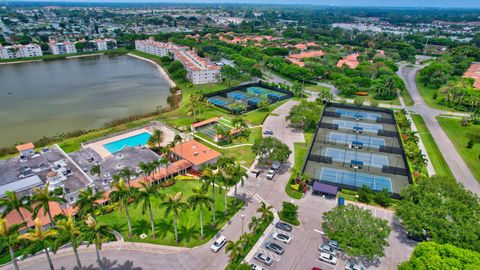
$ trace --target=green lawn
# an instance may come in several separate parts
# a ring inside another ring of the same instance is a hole
[[[406,106],[413,106],[414,104],[414,102],[408,91],[408,90],[404,89],[406,90],[400,92],[401,95],[404,101]]]
[[[466,146],[469,140],[468,134],[480,134],[480,125],[473,125],[466,127],[462,126],[459,119],[453,118],[441,117],[437,117],[438,121],[449,137],[454,144],[457,150],[464,160],[477,180],[480,181],[480,143],[476,143],[470,150]]]
[[[159,208],[160,199],[153,199],[153,215],[155,220],[156,232],[156,239],[152,240],[150,236],[150,224],[148,214],[142,215],[140,205],[137,209],[131,204],[129,209],[132,220],[133,237],[129,239],[127,223],[124,210],[117,209],[111,213],[97,217],[99,221],[112,226],[116,230],[122,233],[126,241],[150,243],[175,246],[175,240],[173,222],[173,213],[166,217],[163,209]],[[218,225],[216,229],[211,227],[212,215],[211,211],[204,210],[204,227],[205,239],[200,239],[199,210],[193,210],[189,209],[180,214],[179,223],[179,242],[178,246],[192,247],[200,245],[210,240],[218,231],[236,212],[232,209],[227,217],[224,217],[224,193],[219,194],[217,189],[216,199],[215,203],[217,220]],[[201,186],[201,182],[194,180],[188,181],[176,181],[174,185],[160,190],[161,193],[172,194],[179,192],[183,192],[185,201],[192,193],[192,189]],[[142,239],[138,236],[144,233],[147,234],[148,238]],[[238,201],[237,210],[243,205],[243,202]],[[232,206],[233,199],[229,198],[229,205]]]
[[[327,87],[318,85],[307,85],[306,84],[305,89],[313,92],[318,92],[329,91],[331,90]]]
[[[300,171],[301,171],[306,157],[308,153],[309,148],[314,135],[314,133],[312,132],[307,132],[303,134],[305,138],[305,143],[299,143],[301,142],[294,143],[294,168]],[[287,195],[295,199],[301,199],[303,195],[303,193],[295,190],[292,190],[290,186],[290,180],[285,187],[285,191]]]
[[[455,111],[455,110],[446,106],[441,105],[437,104],[437,100],[433,100],[433,95],[438,92],[438,89],[432,88],[425,86],[423,82],[422,81],[422,77],[419,72],[418,74],[417,72],[416,82],[417,88],[420,94],[425,102],[429,107],[441,110],[450,111]]]
[[[434,139],[428,129],[422,117],[416,114],[411,114],[412,118],[420,136],[426,148],[429,157],[436,172],[436,174],[446,176],[451,178],[455,178],[454,177],[447,164]]]

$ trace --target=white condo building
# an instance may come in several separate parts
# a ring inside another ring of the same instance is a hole
[[[0,59],[8,59],[23,58],[32,57],[43,56],[41,48],[38,44],[25,44],[27,45],[22,45],[4,46],[0,45]]]
[[[174,59],[181,62],[186,70],[188,79],[194,84],[200,84],[215,83],[219,82],[221,78],[220,73],[220,67],[211,63],[207,60],[198,56],[194,51],[188,49],[171,43],[158,42],[151,39],[146,40],[136,40],[135,42],[136,50],[159,56],[173,55]]]
[[[90,41],[94,44],[95,44],[96,50],[100,51],[105,50],[113,49],[117,48],[117,44],[115,39],[111,39],[105,38],[107,39],[100,39]],[[109,48],[109,43],[111,44]]]
[[[49,46],[51,53],[55,55],[64,54],[68,54],[77,53],[76,46],[75,48],[75,43],[71,42],[59,42],[51,41],[49,44]]]

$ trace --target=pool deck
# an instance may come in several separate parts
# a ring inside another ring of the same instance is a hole
[[[112,155],[103,145],[117,141],[134,136],[140,134],[147,132],[151,133],[148,128],[143,128],[136,130],[116,136],[88,144],[84,146],[92,149],[99,154],[102,158],[106,158],[111,156]]]

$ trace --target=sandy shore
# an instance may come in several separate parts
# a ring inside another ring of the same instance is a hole
[[[36,62],[43,61],[42,59],[38,59],[36,60],[24,60],[8,62],[0,62],[0,65],[17,64],[26,63],[32,62]]]
[[[79,58],[86,57],[97,56],[104,55],[104,53],[98,53],[94,54],[88,54],[82,55],[72,56],[66,57],[66,59],[70,59]]]
[[[128,55],[135,58],[149,62],[156,66],[160,74],[166,79],[169,84],[170,87],[174,87],[176,86],[175,82],[171,79],[162,67],[154,61],[140,56],[128,53],[127,55]]]

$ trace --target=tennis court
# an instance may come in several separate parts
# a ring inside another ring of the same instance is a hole
[[[378,168],[382,168],[384,166],[389,166],[388,157],[384,155],[380,155],[366,152],[362,152],[351,150],[346,150],[335,148],[327,147],[326,150],[325,156],[331,157],[334,161],[344,163],[342,162],[350,163],[353,161],[358,161],[362,162],[364,166],[369,166]]]
[[[372,113],[360,111],[356,111],[343,109],[336,109],[335,112],[339,114],[343,117],[346,117],[358,119],[376,120],[379,118],[381,118],[381,115],[376,113]]]
[[[248,97],[245,92],[235,91],[233,92],[231,92],[227,94],[227,97],[234,98],[232,99],[239,100],[243,100],[248,98]]]
[[[380,130],[384,130],[382,125],[374,124],[359,122],[350,121],[337,119],[333,119],[333,124],[339,125],[337,126],[342,129],[347,129],[351,130],[358,129],[368,132],[376,133]]]
[[[362,173],[341,170],[327,167],[323,167],[320,171],[316,170],[315,174],[315,178],[323,181],[338,184],[360,188],[363,186],[366,186],[373,190],[380,191],[386,188],[389,192],[393,192],[392,183],[390,178]]]
[[[342,143],[349,144],[360,142],[363,146],[368,147],[373,147],[378,148],[381,146],[385,146],[385,140],[381,138],[365,136],[353,134],[349,134],[336,132],[331,132],[329,138],[329,142]]]
[[[230,103],[225,101],[224,101],[217,98],[209,98],[208,101],[213,104],[217,106],[224,107],[225,107]]]

